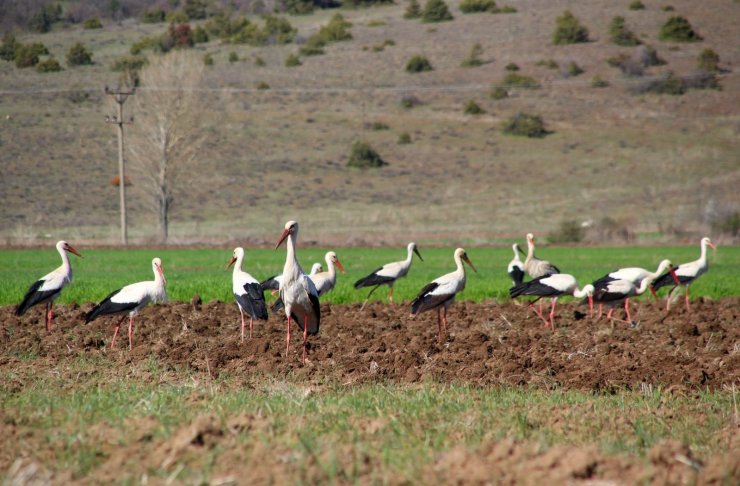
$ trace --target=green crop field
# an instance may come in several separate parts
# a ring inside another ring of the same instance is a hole
[[[189,301],[195,293],[205,300],[231,301],[231,272],[224,269],[232,254],[228,249],[146,249],[110,250],[78,248],[84,258],[71,255],[74,277],[73,284],[66,288],[57,303],[98,301],[112,291],[130,283],[153,278],[150,262],[156,255],[163,260],[169,298],[175,301]],[[583,285],[617,268],[631,266],[640,266],[653,270],[662,258],[669,258],[676,264],[696,259],[700,250],[697,245],[682,247],[616,247],[612,248],[572,247],[543,247],[538,249],[537,255],[555,263],[563,272],[573,274]],[[17,304],[31,283],[59,265],[60,259],[53,249],[38,250],[0,250],[0,305]],[[505,298],[511,283],[505,271],[512,256],[511,248],[469,248],[468,253],[478,272],[468,271],[467,287],[459,299],[477,301]],[[341,248],[336,250],[346,272],[338,276],[337,286],[325,299],[334,303],[351,303],[363,301],[370,289],[355,290],[352,284],[384,263],[405,258],[405,248]],[[692,297],[704,296],[716,298],[740,294],[740,247],[728,246],[709,253],[710,271],[692,286]],[[424,262],[415,257],[409,275],[394,286],[394,295],[397,301],[409,301],[425,283],[454,269],[451,248],[420,248]],[[264,249],[247,249],[243,269],[259,280],[281,273],[286,251],[282,248],[278,250]],[[324,262],[325,248],[299,248],[299,259],[307,272],[313,262]],[[387,298],[387,289],[381,286],[371,298]]]

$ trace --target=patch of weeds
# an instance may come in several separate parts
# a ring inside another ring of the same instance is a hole
[[[483,51],[482,47],[479,43],[475,43],[472,47],[468,57],[464,59],[461,63],[461,67],[476,67],[484,64],[480,57]]]
[[[612,20],[609,26],[609,34],[611,39],[614,44],[622,46],[633,46],[641,44],[641,42],[632,31],[627,28],[625,24],[625,18],[621,16],[615,16]]]
[[[629,5],[629,9],[634,11],[639,10],[643,10],[645,9],[645,5],[639,0],[633,0]]]
[[[502,132],[509,135],[522,136],[532,138],[544,138],[549,132],[545,128],[543,119],[540,116],[519,112],[504,122],[502,126]]]
[[[427,23],[434,23],[454,20],[450,12],[448,7],[444,0],[427,0],[421,15],[422,22]]]
[[[511,72],[505,76],[500,85],[508,89],[514,88],[529,89],[535,89],[540,87],[540,86],[536,79],[530,76],[523,75],[513,72]]]
[[[362,168],[377,168],[388,164],[380,156],[376,150],[367,142],[358,140],[354,142],[351,148],[350,156],[346,166]]]
[[[285,62],[285,66],[288,67],[296,67],[302,65],[302,63],[297,55],[293,53],[292,53],[286,58]]]
[[[431,71],[434,70],[429,60],[425,56],[421,55],[416,55],[409,59],[406,65],[406,71],[410,73],[415,73]]]
[[[556,28],[553,34],[553,44],[558,45],[588,42],[588,30],[585,26],[581,25],[575,16],[567,9],[562,15],[556,18]]]
[[[407,132],[401,132],[403,133],[399,134],[398,141],[397,143],[402,145],[405,144],[411,144],[412,140],[410,134]]]
[[[536,65],[539,66],[545,67],[549,69],[558,69],[559,65],[554,59],[544,60],[544,59],[537,62]]]
[[[464,113],[468,115],[478,115],[486,113],[473,99],[467,101],[464,108]]]
[[[701,36],[693,30],[692,26],[686,18],[681,16],[673,16],[662,26],[659,32],[658,38],[663,41],[682,42],[695,42],[703,40]]]
[[[604,88],[610,86],[609,82],[600,77],[600,76],[597,75],[592,78],[591,85],[594,88]]]
[[[508,90],[501,86],[496,86],[491,90],[490,97],[495,100],[499,100],[504,99],[508,97]]]

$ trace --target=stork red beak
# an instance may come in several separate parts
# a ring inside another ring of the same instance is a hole
[[[161,265],[159,265],[156,267],[158,272],[162,278],[165,284],[167,283],[166,277],[165,277],[163,269]]]
[[[475,267],[469,258],[468,258],[466,254],[463,258],[466,263],[477,273],[477,271]]]
[[[335,263],[337,267],[340,271],[344,273],[345,272],[343,267],[338,258],[335,261]]]
[[[713,243],[709,242],[707,242],[707,245],[711,248],[716,251],[716,247]]]
[[[228,263],[225,269],[226,270],[228,270],[233,264],[236,260],[236,257],[232,256],[232,257]]]
[[[280,238],[275,247],[275,249],[279,248],[280,246],[290,233],[290,229],[285,229],[282,234]]]
[[[656,290],[655,289],[652,285],[649,288],[653,296],[656,300],[658,299]]]
[[[68,244],[67,243],[66,250],[78,256],[79,257],[83,258],[81,254],[75,249],[70,245]]]

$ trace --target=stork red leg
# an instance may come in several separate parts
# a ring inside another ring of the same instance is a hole
[[[534,303],[530,303],[529,306],[535,314],[539,316],[542,320],[544,322],[545,326],[549,326],[549,322],[544,318],[543,314],[539,311],[537,309],[534,305]]]
[[[306,347],[308,331],[308,316],[307,314],[304,318],[303,344],[302,364],[305,365],[306,353]]]
[[[252,337],[253,323],[253,319],[251,316],[250,318],[250,340]]]
[[[133,317],[132,314],[129,318],[128,336],[129,338],[129,350],[132,351],[132,347],[133,327]]]
[[[549,316],[550,318],[550,326],[553,331],[554,329],[554,321],[555,307],[557,299],[553,299],[552,302],[551,307],[551,311]]]
[[[243,311],[240,306],[239,308],[240,309],[241,323],[241,340],[243,343],[245,331],[245,323]]]
[[[291,330],[291,318],[292,317],[288,316],[287,324],[287,328],[286,349],[286,358],[289,357],[290,340]]]
[[[612,319],[612,316],[614,309],[612,306],[608,311],[607,316],[608,319]]]
[[[625,299],[625,301],[624,306],[627,318],[627,321],[631,323],[632,321],[630,313],[629,304],[629,299]]]
[[[442,323],[441,308],[438,308],[438,341],[442,341]]]
[[[689,285],[686,286],[685,298],[685,302],[687,311],[690,311],[689,296]]]
[[[118,332],[119,332],[120,326],[125,319],[125,314],[118,322],[115,327],[114,335],[111,344],[110,349],[113,349]]]
[[[443,312],[442,316],[443,318],[443,327],[445,336],[449,335],[448,334],[448,328],[447,323],[448,325],[447,316],[447,307],[443,306],[442,310]]]
[[[45,318],[46,324],[46,328],[47,332],[51,332],[52,315],[52,311],[53,303],[51,302],[47,302],[46,309],[46,320]]]
[[[600,319],[602,317],[603,309],[603,304],[600,303],[599,306],[599,311],[597,319]]]
[[[392,287],[389,287],[389,302],[392,303],[393,303],[393,292]]]

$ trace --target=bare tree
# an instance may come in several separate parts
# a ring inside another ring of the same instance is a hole
[[[204,141],[204,130],[198,123],[198,116],[203,107],[201,87],[204,75],[204,62],[191,52],[177,50],[161,57],[155,57],[140,75],[141,86],[135,98],[134,119],[130,144],[132,155],[132,171],[137,181],[134,185],[149,195],[158,218],[159,241],[166,242],[168,237],[169,213],[174,200],[173,190],[188,168]]]

